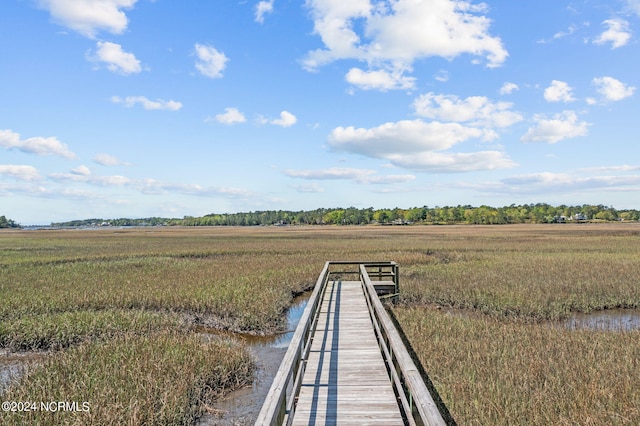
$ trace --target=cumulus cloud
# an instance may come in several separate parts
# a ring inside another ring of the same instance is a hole
[[[261,1],[256,5],[255,12],[255,21],[259,23],[264,23],[264,16],[273,12],[273,8],[274,0],[269,0],[267,1]]]
[[[444,172],[455,172],[513,167],[515,164],[499,151],[486,151],[475,153],[459,153],[441,152],[469,139],[493,137],[494,133],[484,130],[455,123],[427,122],[418,119],[386,123],[377,127],[371,128],[339,127],[334,129],[329,136],[328,143],[333,149],[376,158],[385,159],[395,166],[423,171]]]
[[[389,160],[394,164],[398,166],[421,171],[425,171],[435,173],[454,173],[478,171],[513,168],[518,165],[500,151],[481,151],[479,152],[464,153],[440,152],[423,152],[413,155],[401,155],[397,154],[389,155]]]
[[[614,49],[621,47],[627,44],[631,37],[631,33],[629,31],[629,23],[622,19],[611,19],[603,21],[603,24],[609,28],[598,36],[593,42],[600,45],[610,43],[611,43],[611,48]]]
[[[604,76],[604,77],[593,78],[592,84],[596,86],[596,90],[608,101],[618,101],[628,97],[632,96],[636,89],[635,87],[631,87],[612,77]]]
[[[143,96],[130,96],[125,98],[121,98],[117,96],[113,96],[111,100],[116,104],[121,104],[128,108],[131,108],[138,104],[142,106],[146,110],[161,110],[176,111],[182,108],[182,103],[173,100],[165,101],[160,99],[153,101]]]
[[[519,86],[517,84],[510,82],[505,82],[501,88],[500,87],[499,93],[502,95],[507,95],[512,93],[517,90],[519,90]]]
[[[566,82],[555,80],[553,80],[550,86],[545,89],[544,94],[544,98],[549,102],[569,102],[576,101],[572,94],[572,89]]]
[[[392,2],[378,2],[374,4],[369,0],[354,0],[347,2],[331,0],[309,0],[305,3],[310,8],[314,23],[314,32],[321,37],[325,48],[308,52],[303,61],[304,68],[311,70],[340,59],[356,59],[367,63],[371,69],[366,72],[351,72],[350,80],[363,82],[366,87],[379,89],[402,88],[409,82],[401,76],[410,71],[413,62],[418,59],[436,56],[451,59],[463,54],[468,54],[485,59],[488,67],[499,67],[509,56],[499,37],[492,36],[489,32],[491,21],[485,16],[486,8],[485,4],[474,5],[469,1],[436,0],[421,2],[410,0],[399,0]],[[390,74],[397,83],[390,86],[387,80]],[[368,73],[383,70],[389,75]]]
[[[244,114],[234,107],[225,108],[225,112],[221,114],[217,114],[214,118],[209,118],[205,121],[216,121],[220,123],[230,125],[238,123],[242,123],[246,122],[246,118],[245,118]]]
[[[270,121],[270,124],[276,125],[282,127],[290,127],[294,125],[297,121],[297,120],[296,116],[291,113],[287,111],[282,111],[280,114],[280,118],[276,119]]]
[[[226,65],[229,60],[224,53],[220,52],[213,47],[196,43],[195,46],[195,51],[197,59],[195,66],[198,71],[203,75],[210,78],[220,78],[224,75],[222,73],[226,67]]]
[[[89,38],[94,38],[99,30],[104,30],[114,34],[122,34],[127,27],[128,20],[125,14],[122,10],[132,8],[138,0],[37,0],[39,7],[48,10],[51,16],[56,23],[71,29]]]
[[[14,165],[8,164],[6,165],[0,164],[0,177],[6,176],[22,181],[34,181],[42,179],[40,175],[35,167],[27,165]]]
[[[122,161],[116,157],[112,155],[104,153],[99,153],[94,156],[93,161],[98,164],[104,166],[110,166],[129,165],[129,163]]]
[[[87,57],[89,60],[95,63],[104,63],[111,72],[127,75],[141,72],[142,68],[139,60],[135,56],[134,54],[123,51],[121,45],[110,42],[104,42],[98,41],[95,53],[90,53]]]
[[[324,169],[313,169],[297,170],[289,169],[284,171],[284,174],[290,177],[311,180],[352,180],[359,183],[370,184],[385,184],[404,183],[415,179],[415,175],[378,175],[375,170],[368,169],[342,168],[335,167]]]
[[[416,79],[412,77],[408,77],[399,72],[389,72],[384,70],[370,71],[364,71],[358,68],[351,68],[345,77],[347,82],[364,90],[374,89],[384,91],[398,89],[410,89],[414,88]]]
[[[524,142],[545,142],[553,144],[562,140],[587,135],[590,124],[584,121],[579,121],[577,114],[573,111],[565,111],[550,118],[548,118],[543,115],[538,115],[534,116],[535,125],[529,128],[527,132],[521,139]]]
[[[417,115],[437,120],[459,122],[466,122],[473,126],[502,127],[508,127],[524,119],[519,113],[511,111],[513,104],[508,102],[491,102],[488,98],[481,96],[473,96],[461,99],[456,96],[452,95],[435,94],[431,92],[420,96],[414,101],[413,106]]]
[[[86,166],[85,165],[81,165],[71,170],[71,173],[76,175],[85,176],[89,176],[91,173],[90,169]]]
[[[333,130],[329,136],[329,145],[336,150],[350,152],[372,157],[384,158],[388,155],[398,152],[405,154],[413,154],[424,151],[439,150],[447,149],[458,143],[474,137],[482,137],[482,131],[474,128],[465,127],[457,123],[445,123],[433,122],[427,123],[421,120],[405,120],[397,122],[389,122],[373,128],[338,127]]]
[[[25,153],[34,154],[41,156],[58,156],[69,159],[73,159],[77,156],[70,151],[67,145],[61,142],[55,137],[34,137],[25,139],[21,139],[21,135],[10,130],[0,130],[0,147],[18,150]]]

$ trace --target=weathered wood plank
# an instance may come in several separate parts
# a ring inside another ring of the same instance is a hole
[[[319,310],[319,315],[304,374],[293,421],[293,425],[351,425],[403,425],[402,416],[375,336],[361,282],[357,281],[337,281],[328,283]]]

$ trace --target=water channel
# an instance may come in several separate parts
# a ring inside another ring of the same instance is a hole
[[[268,393],[274,377],[286,352],[295,330],[306,306],[310,293],[308,293],[295,299],[287,314],[287,332],[274,336],[238,336],[245,341],[257,362],[257,371],[252,384],[227,395],[213,405],[213,412],[202,417],[198,425],[203,426],[236,426],[253,425]]]

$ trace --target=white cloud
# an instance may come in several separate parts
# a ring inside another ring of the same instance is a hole
[[[420,171],[439,173],[453,173],[479,171],[512,168],[518,165],[500,151],[479,151],[481,152],[463,153],[455,153],[423,152],[412,155],[408,155],[396,154],[387,156],[394,165]]]
[[[181,109],[183,105],[179,102],[171,100],[167,101],[161,100],[160,99],[153,101],[143,96],[130,96],[125,98],[121,98],[117,96],[113,96],[111,100],[114,103],[123,105],[128,108],[133,108],[136,104],[140,104],[146,110],[163,110],[176,111]]]
[[[347,2],[334,0],[307,0],[306,4],[311,10],[314,21],[314,32],[320,36],[325,48],[309,52],[302,63],[307,70],[314,70],[323,65],[341,59],[354,59],[367,62],[371,68],[369,72],[384,70],[392,76],[401,76],[410,69],[415,60],[435,56],[452,59],[462,54],[468,54],[486,59],[487,66],[492,67],[500,66],[508,55],[500,39],[489,34],[490,20],[484,15],[486,8],[485,4],[474,5],[467,1],[439,0],[426,1],[402,0],[372,4],[370,0],[352,0]],[[364,71],[358,75],[351,74],[351,79],[362,80],[366,77],[380,79],[380,75],[368,75]],[[384,88],[388,85],[379,83],[370,88]]]
[[[289,127],[294,125],[297,121],[297,120],[296,116],[291,113],[287,111],[283,111],[280,113],[280,117],[279,119],[275,119],[270,121],[271,124],[283,127]]]
[[[255,21],[260,23],[264,23],[264,16],[273,12],[273,8],[274,0],[269,0],[267,1],[261,1],[256,5],[255,12]]]
[[[373,128],[337,127],[330,133],[328,142],[331,147],[337,150],[360,154],[371,157],[384,158],[394,153],[413,154],[426,151],[447,149],[458,143],[469,139],[482,137],[483,132],[478,129],[463,126],[457,123],[424,122],[418,119],[409,121],[389,122]]]
[[[210,78],[222,78],[222,73],[226,67],[226,64],[229,60],[224,53],[220,52],[213,47],[196,43],[195,48],[197,59],[195,66],[198,71],[203,75]]]
[[[629,31],[629,23],[622,19],[611,19],[603,21],[603,25],[608,26],[608,30],[599,35],[594,41],[595,44],[604,44],[611,43],[611,48],[614,49],[621,47],[627,44],[631,37],[631,33]]]
[[[16,149],[23,152],[43,156],[58,156],[69,159],[73,159],[77,156],[70,151],[67,145],[61,142],[54,137],[34,137],[25,139],[21,139],[20,135],[10,130],[0,130],[0,146],[9,149]]]
[[[519,90],[519,86],[517,84],[510,82],[505,82],[501,88],[500,89],[499,93],[502,95],[507,95],[512,93],[517,90]]]
[[[106,166],[110,166],[129,165],[129,163],[122,161],[115,156],[104,153],[100,153],[95,155],[93,159],[94,162],[100,165]]]
[[[448,81],[449,79],[449,75],[448,71],[444,70],[439,70],[434,76],[434,78],[436,81],[443,82],[443,83]]]
[[[131,186],[142,193],[150,195],[159,195],[169,193],[178,193],[186,195],[199,196],[221,196],[225,198],[233,199],[250,198],[256,196],[252,192],[245,189],[232,187],[203,187],[198,184],[193,184],[171,183],[163,182],[153,179],[142,179],[131,182]]]
[[[335,167],[326,169],[316,169],[296,170],[288,169],[283,172],[289,177],[312,180],[351,180],[365,184],[387,184],[404,183],[415,179],[415,175],[387,175],[379,176],[375,170],[350,168],[339,168]]]
[[[499,102],[493,103],[488,98],[481,96],[472,96],[465,99],[460,99],[456,96],[452,95],[437,95],[431,92],[420,96],[414,101],[413,105],[417,115],[428,118],[446,121],[461,122],[466,122],[473,126],[502,127],[508,127],[524,119],[520,114],[510,110],[514,104],[507,102]]]
[[[237,108],[233,107],[225,108],[225,112],[221,114],[217,114],[214,118],[209,118],[205,121],[217,121],[217,122],[229,125],[246,122],[245,116]]]
[[[364,71],[358,68],[351,68],[345,77],[347,82],[364,90],[376,89],[383,91],[398,89],[410,89],[414,88],[416,79],[412,77],[407,77],[398,72],[388,72],[383,70],[371,71]]]
[[[605,76],[605,77],[594,78],[592,82],[597,88],[598,92],[603,95],[606,100],[611,101],[618,101],[631,96],[635,92],[636,88],[627,85],[612,77]]]
[[[127,27],[128,20],[125,14],[121,9],[128,9],[134,6],[137,0],[37,0],[39,7],[48,10],[55,22],[73,30],[89,38],[94,38],[98,31],[104,30],[114,34],[122,34]]]
[[[76,175],[85,176],[89,176],[91,173],[90,169],[86,166],[85,165],[81,165],[71,170],[71,173]]]
[[[372,176],[366,177],[359,181],[362,183],[371,184],[392,184],[405,183],[416,179],[415,175],[405,174],[403,175],[394,175]]]
[[[97,44],[97,49],[95,53],[88,55],[88,59],[93,62],[101,62],[106,64],[107,68],[112,72],[127,75],[141,72],[142,69],[139,61],[134,54],[123,51],[121,45],[110,42],[99,42]]]
[[[97,176],[93,175],[89,172],[88,174],[78,173],[77,168],[68,173],[53,173],[49,175],[49,178],[57,182],[72,182],[85,183],[93,185],[106,187],[115,186],[124,186],[129,185],[134,181],[126,177],[118,175],[104,176]]]
[[[640,165],[622,165],[618,166],[605,166],[591,167],[580,169],[580,171],[585,172],[591,173],[596,172],[609,172],[613,171],[615,172],[636,171],[640,171]]]
[[[26,165],[12,165],[10,164],[6,165],[0,164],[0,177],[4,176],[8,176],[13,178],[17,180],[26,181],[33,181],[42,179],[40,175],[35,167]]]
[[[623,0],[627,3],[627,8],[633,13],[638,14],[636,15],[640,16],[640,0]]]
[[[568,31],[562,31],[555,34],[553,36],[554,39],[558,39],[563,38],[572,34],[578,29],[576,25],[572,25],[566,30]]]
[[[546,101],[551,102],[569,102],[576,101],[572,94],[572,89],[566,82],[555,80],[553,80],[550,86],[545,89],[544,93],[544,97]]]
[[[427,123],[419,120],[391,122],[373,128],[337,127],[329,134],[328,143],[333,149],[371,157],[389,160],[395,166],[423,171],[444,172],[459,172],[513,167],[515,163],[508,159],[503,153],[496,151],[487,151],[472,153],[459,153],[441,152],[472,138],[484,138],[494,133],[481,129],[464,126],[458,123],[443,123],[435,121]]]
[[[520,139],[524,142],[539,142],[556,143],[564,139],[572,138],[580,136],[586,136],[588,132],[589,123],[583,121],[579,123],[577,114],[573,111],[565,111],[549,119],[542,115],[538,115],[534,116],[535,126],[529,128],[527,133]]]
[[[312,184],[303,185],[299,185],[293,186],[293,190],[294,188],[297,192],[304,193],[321,193],[325,192],[324,188],[315,183],[310,183]]]
[[[344,180],[355,180],[375,174],[376,170],[349,168],[343,168],[333,167],[335,168],[321,169],[294,170],[292,169],[284,170],[284,174],[290,177],[314,180],[333,180],[337,179]]]
[[[536,173],[509,177],[501,180],[499,185],[493,187],[492,190],[500,190],[504,192],[534,193],[547,194],[551,192],[574,192],[578,191],[582,193],[587,190],[592,189],[607,188],[611,190],[628,191],[637,191],[640,184],[640,175],[632,175],[618,176],[614,175],[604,176],[589,176],[577,175],[573,173],[561,173],[542,172]]]

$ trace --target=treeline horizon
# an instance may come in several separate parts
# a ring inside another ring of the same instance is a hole
[[[470,205],[400,208],[387,209],[361,208],[319,208],[315,210],[271,210],[230,213],[212,213],[200,217],[188,216],[181,218],[169,218],[153,217],[137,219],[128,218],[110,219],[99,219],[95,218],[51,223],[51,227],[114,226],[254,226],[277,225],[327,225],[408,224],[498,224],[543,223],[596,221],[640,221],[640,211],[635,209],[618,209],[603,205],[582,205],[570,206],[564,205],[554,206],[543,203],[495,207],[484,205],[476,207]]]

